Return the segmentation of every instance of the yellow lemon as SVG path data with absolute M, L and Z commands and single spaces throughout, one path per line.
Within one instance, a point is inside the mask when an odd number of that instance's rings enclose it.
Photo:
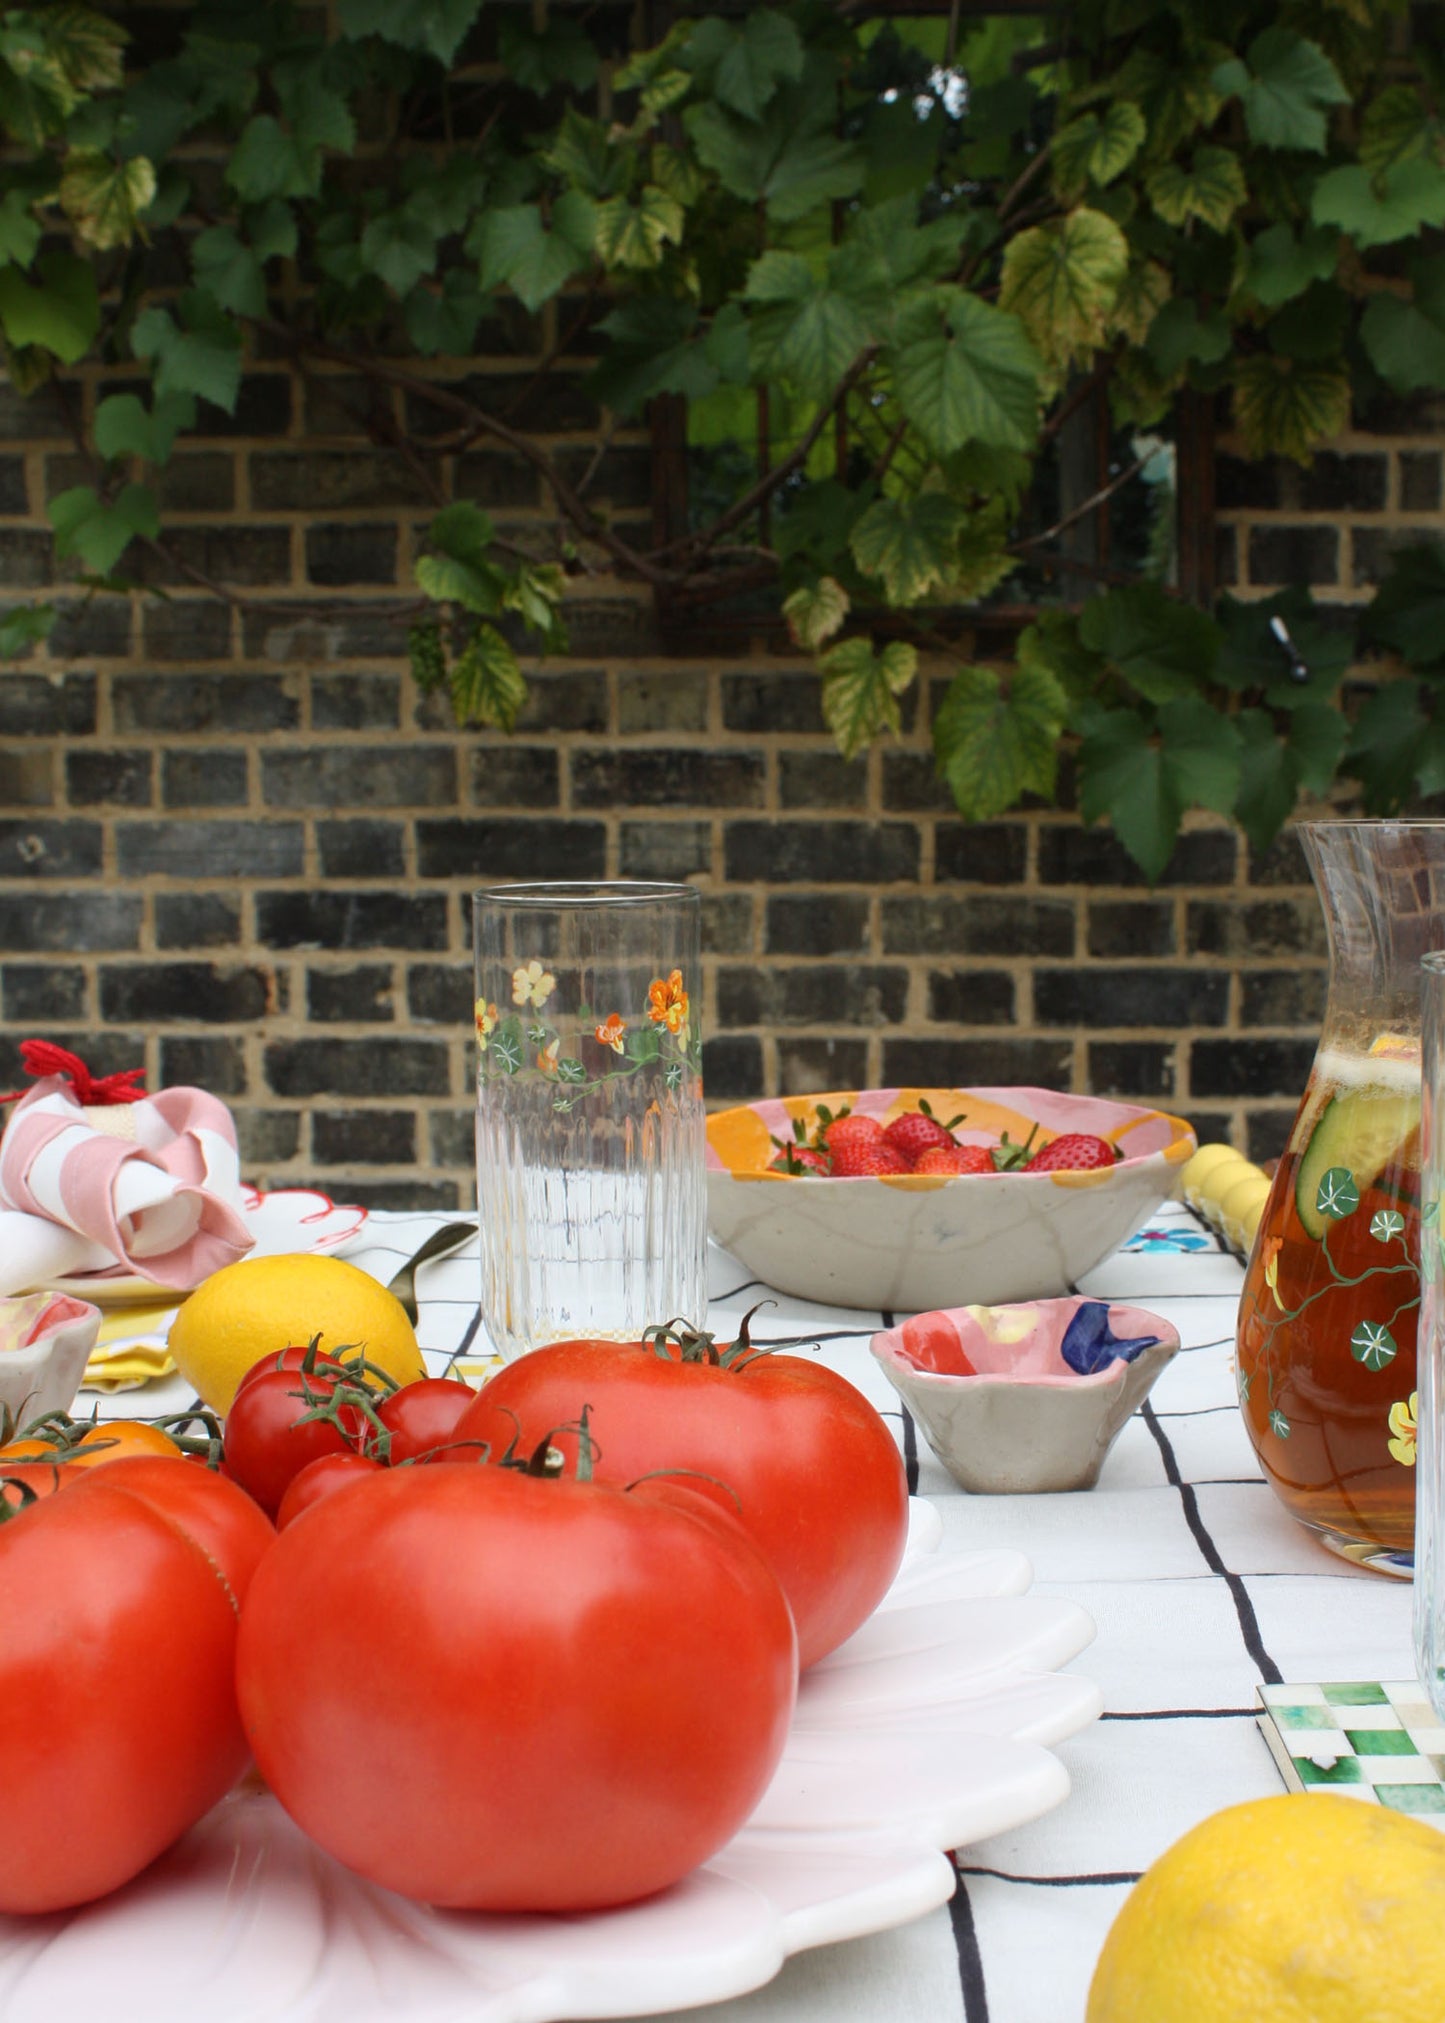
M 1154 1863 L 1127 1898 L 1107 1937 L 1091 1985 L 1085 2023 L 1362 2023 L 1438 2023 L 1445 2014 L 1445 1834 L 1421 1820 L 1357 1800 L 1319 1793 L 1252 1800 L 1215 1814 L 1187 1833 Z
M 1199 1148 L 1184 1165 L 1180 1176 L 1181 1191 L 1191 1206 L 1204 1209 L 1209 1198 L 1213 1176 L 1217 1173 L 1223 1179 L 1223 1170 L 1236 1164 L 1245 1165 L 1243 1158 L 1232 1146 L 1221 1143 L 1212 1143 Z
M 341 1259 L 305 1253 L 240 1260 L 211 1275 L 183 1304 L 169 1332 L 168 1349 L 180 1372 L 212 1410 L 225 1414 L 244 1375 L 262 1356 L 320 1337 L 324 1353 L 359 1346 L 368 1359 L 401 1384 L 426 1375 L 413 1328 L 398 1300 L 367 1273 Z
M 1251 1243 L 1264 1205 L 1271 1191 L 1271 1182 L 1258 1168 L 1249 1167 L 1237 1175 L 1229 1168 L 1227 1183 L 1218 1201 L 1218 1221 L 1222 1234 L 1235 1249 L 1246 1250 Z

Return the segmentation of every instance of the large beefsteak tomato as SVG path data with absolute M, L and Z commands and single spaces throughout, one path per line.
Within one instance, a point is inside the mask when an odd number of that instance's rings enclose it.
M 569 1460 L 576 1453 L 575 1423 L 585 1405 L 595 1446 L 594 1478 L 624 1484 L 661 1470 L 690 1471 L 704 1488 L 708 1477 L 732 1492 L 738 1517 L 773 1566 L 794 1612 L 804 1669 L 846 1639 L 868 1616 L 893 1581 L 907 1537 L 907 1482 L 897 1445 L 878 1412 L 851 1383 L 821 1363 L 791 1355 L 749 1352 L 744 1334 L 740 1349 L 719 1356 L 703 1336 L 627 1345 L 589 1340 L 553 1344 L 524 1355 L 489 1380 L 458 1424 L 454 1439 L 486 1443 L 492 1453 L 505 1453 L 513 1440 L 525 1452 L 549 1435 Z
M 84 1472 L 64 1493 L 42 1496 L 0 1523 L 0 1703 L 4 1729 L 3 1780 L 6 1826 L 0 1837 L 0 1911 L 36 1914 L 69 1908 L 109 1892 L 135 1876 L 224 1795 L 248 1759 L 234 1689 L 238 1595 L 271 1528 L 257 1511 L 241 1512 L 234 1486 L 215 1481 L 213 1496 L 186 1461 L 135 1459 Z M 172 1470 L 165 1482 L 122 1486 L 128 1471 Z
M 392 1890 L 439 1905 L 502 1911 L 587 1911 L 644 1896 L 678 1880 L 733 1836 L 765 1790 L 785 1740 L 796 1687 L 796 1647 L 790 1613 L 773 1573 L 742 1531 L 659 1482 L 634 1492 L 480 1465 L 382 1470 L 336 1491 L 283 1532 L 257 1572 L 242 1613 L 236 1676 L 243 1716 L 261 1774 L 303 1830 L 349 1867 Z

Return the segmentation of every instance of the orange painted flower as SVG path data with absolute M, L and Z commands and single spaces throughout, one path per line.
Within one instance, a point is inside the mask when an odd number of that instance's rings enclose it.
M 1405 1466 L 1414 1466 L 1416 1462 L 1418 1393 L 1412 1392 L 1408 1401 L 1399 1401 L 1391 1406 L 1388 1417 L 1391 1438 L 1388 1442 L 1389 1451 L 1395 1460 Z
M 480 1048 L 485 1050 L 489 1036 L 498 1023 L 499 1015 L 497 1005 L 488 1002 L 479 996 L 475 1001 L 474 1011 L 476 1032 Z
M 1282 1247 L 1282 1237 L 1275 1235 L 1267 1239 L 1264 1250 L 1265 1261 L 1264 1279 L 1274 1299 L 1276 1306 L 1282 1313 L 1286 1310 L 1278 1290 L 1277 1281 L 1279 1258 Z
M 537 1066 L 545 1075 L 556 1076 L 558 1069 L 560 1039 L 555 1037 L 549 1045 L 537 1055 Z
M 686 1030 L 690 999 L 684 988 L 681 971 L 674 969 L 665 982 L 660 979 L 654 981 L 649 988 L 649 1019 L 656 1024 L 663 1025 L 676 1037 Z
M 609 1014 L 606 1020 L 595 1027 L 595 1038 L 600 1044 L 610 1047 L 615 1053 L 622 1054 L 624 1047 L 624 1037 L 627 1030 L 627 1024 L 616 1012 Z

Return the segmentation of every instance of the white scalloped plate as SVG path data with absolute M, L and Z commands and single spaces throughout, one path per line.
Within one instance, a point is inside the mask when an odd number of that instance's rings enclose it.
M 628 2017 L 715 2002 L 766 1984 L 793 1952 L 905 1923 L 948 1900 L 955 1879 L 946 1850 L 1025 1822 L 1064 1800 L 1069 1778 L 1050 1748 L 1097 1717 L 1101 1694 L 1088 1680 L 1056 1672 L 1093 1638 L 1093 1623 L 1074 1603 L 1030 1594 L 1029 1562 L 1006 1550 L 940 1553 L 938 1513 L 914 1500 L 909 1552 L 891 1591 L 867 1625 L 804 1679 L 787 1749 L 772 1785 L 744 1831 L 683 1883 L 646 1902 L 587 1917 L 508 1917 L 433 1911 L 360 1881 L 310 1844 L 263 1789 L 243 1785 L 143 1877 L 109 1899 L 66 1917 L 0 1920 L 0 2014 L 10 2023 L 101 2013 L 114 2023 L 257 2023 L 287 2015 L 317 2023 L 456 2023 L 555 2023 L 555 2019 Z

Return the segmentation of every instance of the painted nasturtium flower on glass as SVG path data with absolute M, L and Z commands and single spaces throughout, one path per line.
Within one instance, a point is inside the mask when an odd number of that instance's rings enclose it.
M 541 961 L 535 959 L 514 969 L 512 976 L 513 1003 L 520 1006 L 528 1004 L 540 1008 L 556 988 L 556 976 L 543 968 Z
M 560 1037 L 554 1037 L 548 1045 L 537 1054 L 537 1066 L 544 1074 L 553 1076 L 557 1075 L 560 1044 Z
M 1416 1461 L 1418 1393 L 1412 1391 L 1408 1401 L 1398 1401 L 1391 1406 L 1388 1417 L 1389 1428 L 1392 1436 L 1388 1442 L 1389 1451 L 1395 1460 L 1405 1466 L 1414 1466 Z
M 498 1025 L 499 1015 L 497 1006 L 480 997 L 475 1000 L 474 1012 L 476 1030 L 479 1046 L 485 1051 L 490 1035 Z
M 1282 1246 L 1282 1237 L 1275 1235 L 1267 1239 L 1264 1251 L 1265 1260 L 1264 1279 L 1269 1288 L 1278 1309 L 1283 1313 L 1284 1307 L 1278 1289 L 1277 1281 L 1279 1257 Z
M 675 1037 L 685 1030 L 688 1021 L 689 1001 L 680 970 L 674 969 L 666 980 L 654 980 L 650 987 L 648 1016 L 653 1023 L 665 1026 Z
M 619 1054 L 623 1052 L 627 1023 L 614 1011 L 600 1024 L 595 1027 L 595 1037 L 598 1042 Z

